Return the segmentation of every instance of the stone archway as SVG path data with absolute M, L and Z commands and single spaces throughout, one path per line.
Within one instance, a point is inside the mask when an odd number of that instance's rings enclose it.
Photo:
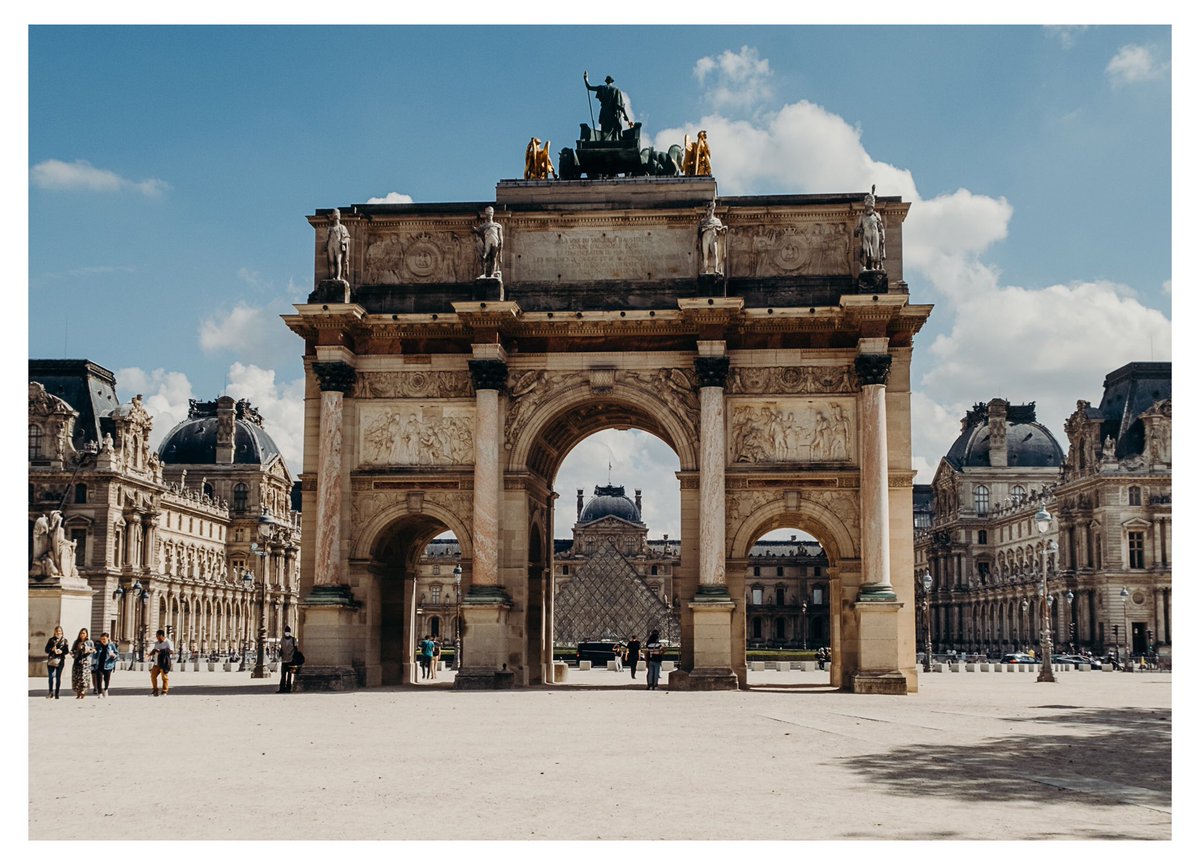
M 492 209 L 507 238 L 499 272 L 481 278 L 473 257 L 475 220 L 459 205 L 359 205 L 344 212 L 353 251 L 337 279 L 321 271 L 330 216 L 314 213 L 317 290 L 284 321 L 305 340 L 306 407 L 301 626 L 308 658 L 301 687 L 350 687 L 383 679 L 373 638 L 380 580 L 409 565 L 415 545 L 437 525 L 452 529 L 464 544 L 463 649 L 456 687 L 507 687 L 547 680 L 553 611 L 545 602 L 545 569 L 551 560 L 553 476 L 570 445 L 597 429 L 632 426 L 659 436 L 679 455 L 682 515 L 680 668 L 669 676 L 671 689 L 737 688 L 745 679 L 745 616 L 738 613 L 736 563 L 746 547 L 742 537 L 786 513 L 827 541 L 839 564 L 830 589 L 841 605 L 834 632 L 842 662 L 838 684 L 861 692 L 902 693 L 916 688 L 913 602 L 912 551 L 909 371 L 914 338 L 932 307 L 910 304 L 902 270 L 905 203 L 896 198 L 872 199 L 887 227 L 889 271 L 862 272 L 850 240 L 864 206 L 862 193 L 717 199 L 713 178 L 499 182 Z M 724 273 L 701 272 L 696 229 L 712 202 L 729 231 Z

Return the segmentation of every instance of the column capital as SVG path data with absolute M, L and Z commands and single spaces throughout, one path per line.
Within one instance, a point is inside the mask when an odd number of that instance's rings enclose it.
M 313 362 L 312 367 L 322 391 L 338 391 L 344 394 L 349 393 L 354 386 L 356 374 L 354 367 L 342 362 Z
M 874 385 L 886 385 L 892 361 L 892 357 L 888 354 L 863 354 L 855 357 L 855 367 L 861 386 Z
M 473 385 L 476 391 L 483 390 L 503 390 L 507 379 L 508 367 L 504 361 L 496 359 L 474 359 L 467 361 Z
M 700 388 L 711 387 L 725 388 L 728 375 L 730 363 L 728 356 L 718 357 L 697 357 L 694 362 Z

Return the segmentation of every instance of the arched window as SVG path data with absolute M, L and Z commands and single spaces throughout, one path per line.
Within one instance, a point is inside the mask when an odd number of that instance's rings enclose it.
M 1140 506 L 1142 502 L 1141 488 L 1138 486 L 1130 486 L 1128 490 L 1129 505 L 1134 506 Z
M 1021 484 L 1012 485 L 1011 494 L 1019 500 L 1025 496 L 1026 492 L 1025 488 Z
M 441 637 L 440 617 L 433 617 L 429 619 L 429 628 L 430 634 L 434 637 Z
M 43 432 L 39 425 L 29 425 L 29 459 L 40 459 L 42 454 L 41 451 L 41 445 L 43 437 Z
M 233 493 L 233 509 L 235 513 L 241 514 L 246 512 L 248 508 L 248 488 L 244 483 L 239 483 L 234 486 Z
M 86 504 L 88 500 L 88 490 L 86 484 L 75 484 L 74 501 L 77 504 Z
M 208 482 L 204 482 L 202 489 L 203 495 L 213 499 L 215 495 L 214 489 L 212 484 Z
M 980 485 L 975 488 L 974 494 L 975 510 L 977 515 L 986 515 L 989 509 L 990 495 L 988 486 Z
M 657 576 L 659 572 L 657 565 L 652 565 L 650 572 L 651 576 Z

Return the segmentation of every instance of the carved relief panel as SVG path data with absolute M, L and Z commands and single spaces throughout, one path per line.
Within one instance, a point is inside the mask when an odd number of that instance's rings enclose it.
M 792 276 L 842 275 L 851 272 L 850 225 L 831 221 L 806 223 L 784 226 L 748 226 L 731 233 L 730 253 L 734 272 L 758 277 Z
M 729 460 L 731 464 L 795 462 L 835 462 L 852 463 L 856 461 L 856 446 L 853 401 L 849 399 L 782 399 L 769 401 L 729 400 Z
M 461 235 L 453 232 L 426 232 L 383 230 L 373 233 L 368 240 L 365 256 L 365 284 L 391 284 L 460 282 L 473 278 L 472 270 L 476 268 L 476 245 L 474 236 L 466 228 Z
M 359 417 L 359 463 L 366 465 L 458 465 L 473 463 L 474 408 L 469 404 L 458 406 L 410 401 L 387 401 L 361 407 Z

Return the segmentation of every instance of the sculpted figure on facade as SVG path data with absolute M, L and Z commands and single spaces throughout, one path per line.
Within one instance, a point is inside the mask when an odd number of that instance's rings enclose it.
M 556 174 L 549 152 L 551 143 L 548 139 L 543 146 L 538 138 L 532 136 L 526 150 L 524 179 L 545 180 Z
M 862 270 L 867 271 L 883 270 L 883 262 L 886 258 L 885 230 L 882 218 L 875 210 L 875 186 L 872 184 L 872 191 L 864 199 L 864 210 L 860 215 L 854 236 L 860 239 L 860 248 L 859 255 Z
M 731 441 L 733 461 L 739 463 L 820 461 L 846 461 L 850 459 L 850 423 L 843 408 L 835 403 L 828 409 L 789 411 L 771 406 L 738 406 L 731 414 Z
M 1105 437 L 1102 448 L 1102 460 L 1105 462 L 1116 462 L 1116 443 L 1114 438 L 1110 435 Z
M 500 264 L 500 258 L 503 246 L 503 227 L 494 220 L 494 208 L 488 205 L 483 212 L 483 221 L 473 229 L 479 237 L 482 244 L 481 256 L 482 260 L 482 272 L 478 278 L 495 279 L 501 279 Z
M 326 245 L 326 252 L 329 278 L 344 281 L 348 270 L 350 246 L 351 240 L 349 230 L 340 222 L 340 210 L 335 208 L 331 215 L 331 220 Z
M 683 166 L 685 175 L 694 176 L 712 176 L 711 154 L 705 130 L 700 130 L 697 135 L 697 140 L 690 143 L 685 133 L 684 145 Z
M 706 211 L 698 226 L 698 231 L 702 256 L 701 271 L 702 275 L 710 274 L 723 275 L 725 257 L 724 253 L 725 237 L 727 228 L 715 214 L 716 201 L 710 201 L 706 206 Z

